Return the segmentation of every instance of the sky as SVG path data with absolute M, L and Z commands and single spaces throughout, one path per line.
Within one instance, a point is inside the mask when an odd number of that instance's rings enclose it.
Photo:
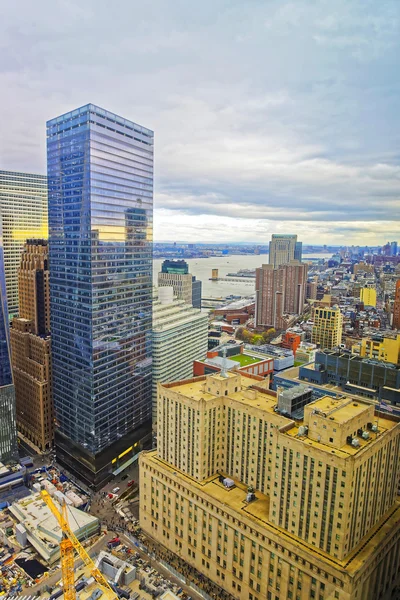
M 39 0 L 3 0 L 0 27 L 0 169 L 45 173 L 45 124 L 48 119 L 90 102 L 144 125 L 155 131 L 155 188 L 154 239 L 158 241 L 218 242 L 231 241 L 267 243 L 272 233 L 296 233 L 303 243 L 376 245 L 400 238 L 400 0 L 201 0 L 115 0 Z

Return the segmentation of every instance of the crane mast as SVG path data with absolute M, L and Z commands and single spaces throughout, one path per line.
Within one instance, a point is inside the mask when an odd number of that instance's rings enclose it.
M 60 543 L 61 566 L 63 581 L 64 596 L 65 600 L 76 600 L 76 594 L 74 576 L 74 552 L 75 550 L 83 562 L 90 570 L 91 574 L 99 585 L 106 589 L 110 600 L 117 600 L 118 598 L 99 569 L 98 569 L 93 561 L 71 529 L 68 522 L 67 505 L 63 504 L 60 511 L 49 494 L 46 490 L 42 490 L 40 495 L 52 513 L 56 518 L 62 530 L 63 538 Z

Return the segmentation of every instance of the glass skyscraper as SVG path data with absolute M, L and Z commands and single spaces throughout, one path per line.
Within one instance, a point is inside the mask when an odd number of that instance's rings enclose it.
M 17 454 L 16 422 L 15 393 L 13 382 L 11 365 L 9 321 L 7 303 L 4 262 L 3 241 L 1 223 L 0 224 L 0 462 L 7 462 L 16 458 Z
M 53 392 L 56 416 L 56 444 L 58 459 L 81 477 L 98 487 L 110 477 L 111 472 L 120 469 L 134 457 L 151 432 L 151 339 L 152 317 L 152 227 L 153 205 L 153 132 L 128 120 L 90 104 L 51 120 L 47 124 L 47 141 L 49 200 L 49 249 Z
M 3 239 L 4 261 L 9 314 L 18 313 L 18 271 L 22 254 L 26 240 L 30 238 L 47 238 L 48 234 L 47 203 L 47 177 L 43 175 L 6 171 L 0 170 L 0 219 L 3 231 Z

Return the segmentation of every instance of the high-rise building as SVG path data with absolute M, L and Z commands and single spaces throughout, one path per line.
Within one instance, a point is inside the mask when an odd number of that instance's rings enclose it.
M 302 244 L 297 242 L 297 235 L 287 234 L 273 234 L 269 246 L 269 264 L 276 268 L 282 265 L 286 264 L 295 259 L 295 251 L 296 253 L 296 259 L 301 261 L 302 248 Z
M 325 396 L 305 405 L 303 417 L 296 420 L 279 413 L 276 396 L 261 388 L 255 376 L 224 373 L 158 386 L 158 450 L 142 453 L 140 460 L 140 525 L 143 530 L 234 597 L 240 599 L 291 599 L 391 600 L 400 580 L 399 562 L 400 546 L 400 503 L 397 496 L 400 471 L 400 424 L 398 418 L 375 413 L 373 404 L 344 397 L 337 399 Z
M 317 298 L 318 284 L 318 276 L 314 276 L 312 279 L 307 282 L 306 289 L 306 299 L 311 300 L 316 300 Z
M 339 307 L 337 305 L 330 308 L 329 307 L 315 308 L 313 310 L 313 323 L 311 341 L 313 344 L 317 344 L 321 349 L 332 349 L 338 346 L 342 340 L 342 335 L 343 317 Z
M 153 429 L 157 420 L 157 383 L 184 379 L 193 376 L 193 360 L 202 360 L 206 357 L 208 345 L 208 314 L 201 311 L 173 296 L 173 287 L 160 287 L 153 303 Z
M 117 471 L 123 469 L 135 459 L 138 449 L 151 438 L 152 251 L 153 183 L 153 131 L 92 104 L 89 104 L 47 122 L 47 141 L 49 200 L 49 238 L 53 397 L 58 426 L 55 437 L 58 460 L 91 485 L 100 486 Z
M 15 412 L 15 392 L 12 375 L 10 346 L 9 321 L 7 302 L 2 233 L 1 222 L 0 223 L 0 462 L 6 462 L 17 457 L 16 421 Z
M 391 256 L 397 256 L 398 250 L 398 245 L 397 241 L 392 241 L 390 245 L 391 247 Z
M 25 241 L 29 238 L 47 238 L 48 234 L 47 201 L 47 177 L 42 175 L 5 171 L 0 171 L 0 219 L 3 231 L 3 239 L 6 285 L 8 301 L 9 316 L 18 313 L 18 271 L 20 264 L 20 260 Z
M 364 287 L 360 289 L 360 299 L 364 304 L 366 306 L 376 307 L 376 289 L 372 287 Z
M 50 309 L 48 254 L 48 241 L 31 239 L 25 245 L 18 276 L 19 286 L 19 317 L 15 317 L 12 322 L 11 337 L 12 361 L 16 400 L 17 428 L 20 433 L 42 451 L 49 449 L 53 443 L 54 433 L 54 415 L 51 384 Z
M 189 268 L 188 263 L 184 260 L 167 259 L 163 261 L 161 271 L 158 275 L 158 287 L 164 286 L 173 287 L 173 292 L 176 297 L 185 301 L 186 304 L 190 304 L 195 308 L 201 308 L 201 303 L 202 283 L 189 273 Z
M 302 261 L 302 242 L 296 242 L 295 247 L 294 256 L 294 260 Z
M 395 294 L 394 302 L 393 307 L 393 319 L 392 323 L 393 329 L 397 329 L 400 330 L 400 279 L 398 279 L 396 283 Z
M 260 268 L 256 269 L 256 322 L 257 326 L 273 327 L 277 329 L 285 328 L 285 322 L 282 317 L 289 314 L 300 314 L 303 310 L 305 301 L 307 280 L 308 265 L 292 260 L 290 264 L 282 265 L 278 268 L 274 268 L 272 264 L 264 265 Z

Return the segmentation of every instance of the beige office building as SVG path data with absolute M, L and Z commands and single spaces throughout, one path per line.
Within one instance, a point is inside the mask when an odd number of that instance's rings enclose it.
M 6 284 L 9 314 L 12 315 L 18 312 L 18 272 L 21 256 L 26 240 L 30 238 L 48 238 L 47 176 L 0 170 L 0 217 L 3 233 L 3 241 Z
M 343 316 L 339 307 L 334 306 L 332 307 L 326 307 L 314 308 L 313 313 L 313 324 L 311 338 L 311 342 L 318 345 L 321 349 L 332 349 L 340 345 L 342 341 Z
M 191 274 L 172 273 L 168 273 L 160 272 L 158 275 L 158 287 L 166 286 L 173 288 L 173 292 L 176 297 L 183 300 L 187 305 L 192 305 L 192 282 L 193 278 Z
M 12 355 L 12 364 L 16 398 L 17 428 L 20 433 L 42 451 L 52 446 L 54 433 L 54 416 L 51 380 L 51 362 L 49 292 L 48 248 L 46 240 L 31 239 L 25 245 L 18 273 L 20 313 L 20 317 L 13 319 L 10 332 Z
M 269 264 L 278 269 L 281 265 L 287 264 L 294 259 L 301 261 L 302 243 L 297 241 L 297 235 L 287 234 L 273 234 L 269 246 Z
M 347 398 L 336 400 L 326 396 L 305 406 L 303 421 L 295 421 L 276 412 L 276 395 L 263 388 L 258 377 L 231 373 L 220 374 L 158 386 L 158 449 L 142 453 L 140 460 L 140 524 L 144 531 L 174 552 L 238 600 L 327 599 L 358 600 L 392 599 L 396 586 L 400 586 L 400 503 L 397 496 L 400 471 L 400 425 L 397 418 L 376 417 L 373 405 Z

